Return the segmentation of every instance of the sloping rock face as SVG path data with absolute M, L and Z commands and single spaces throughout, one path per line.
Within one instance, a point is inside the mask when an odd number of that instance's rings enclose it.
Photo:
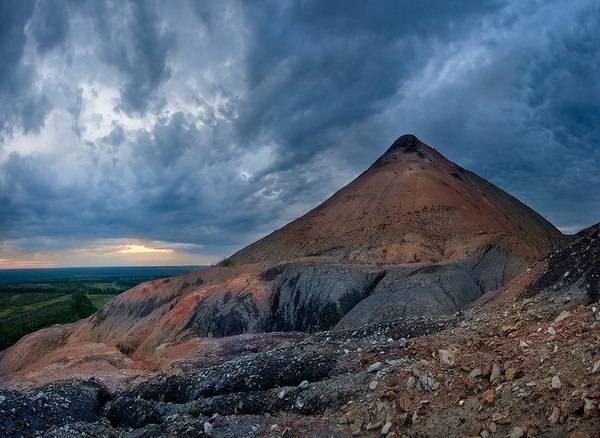
M 438 264 L 416 268 L 400 267 L 388 269 L 371 294 L 359 303 L 341 319 L 335 328 L 339 330 L 356 328 L 362 325 L 402 318 L 425 315 L 435 316 L 453 313 L 460 310 L 473 301 L 502 282 L 503 268 L 506 263 L 506 256 L 496 258 L 494 253 L 488 251 L 480 257 L 473 257 L 463 262 Z M 479 264 L 488 265 L 490 270 L 477 271 Z M 487 283 L 490 279 L 492 284 Z
M 106 374 L 123 370 L 142 369 L 152 371 L 163 369 L 180 358 L 189 358 L 200 348 L 210 348 L 205 339 L 278 331 L 354 330 L 364 325 L 404 318 L 453 314 L 487 292 L 499 288 L 556 246 L 563 238 L 562 234 L 540 216 L 514 198 L 476 175 L 461 168 L 412 136 L 408 135 L 399 138 L 366 172 L 311 212 L 232 256 L 228 267 L 217 267 L 179 277 L 142 284 L 119 296 L 93 316 L 70 326 L 50 329 L 30 335 L 0 355 L 0 376 L 20 371 L 43 378 L 61 369 L 89 371 L 98 367 Z
M 278 267 L 264 273 L 265 277 L 276 274 L 276 270 L 282 272 L 275 276 L 271 308 L 272 320 L 271 330 L 278 331 L 296 331 L 313 332 L 331 328 L 345 315 L 359 303 L 368 297 L 384 276 L 385 272 L 365 272 L 351 267 L 330 265 L 306 265 Z
M 571 302 L 571 306 L 586 305 L 600 300 L 600 224 L 597 224 L 577 234 L 574 241 L 559 251 L 555 252 L 546 258 L 547 268 L 543 274 L 528 288 L 528 295 L 542 295 L 549 299 Z
M 600 360 L 597 346 L 600 341 L 600 302 L 580 307 L 558 320 L 558 310 L 549 310 L 543 297 L 528 299 L 505 297 L 493 306 L 476 307 L 459 316 L 445 319 L 419 318 L 363 327 L 359 330 L 315 334 L 285 333 L 237 336 L 215 340 L 222 355 L 215 360 L 194 360 L 175 370 L 110 390 L 94 379 L 58 382 L 22 392 L 0 387 L 0 437 L 38 436 L 51 438 L 108 437 L 115 438 L 170 437 L 353 437 L 406 436 L 410 437 L 513 436 L 596 438 L 600 429 Z M 272 341 L 286 335 L 286 345 Z
M 448 260 L 458 260 L 470 255 L 486 244 L 501 245 L 515 255 L 530 262 L 540 259 L 561 237 L 561 233 L 542 217 L 519 201 L 482 178 L 451 162 L 412 135 L 405 135 L 396 140 L 384 155 L 356 179 L 310 212 L 230 257 L 230 262 L 236 264 L 263 262 L 270 263 L 302 257 L 320 256 L 352 263 L 380 265 L 421 262 L 435 263 Z

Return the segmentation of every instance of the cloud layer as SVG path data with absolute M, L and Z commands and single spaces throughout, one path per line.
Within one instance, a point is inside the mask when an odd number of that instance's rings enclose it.
M 356 1 L 222 1 L 42 1 L 0 2 L 0 260 L 54 260 L 60 264 L 74 263 L 67 254 L 109 243 L 123 246 L 155 248 L 151 242 L 162 242 L 157 254 L 186 254 L 191 264 L 229 254 L 319 203 L 371 164 L 395 138 L 410 131 L 458 163 L 478 173 L 520 198 L 561 228 L 572 231 L 600 220 L 600 7 L 592 0 L 522 2 L 512 1 L 449 2 L 445 0 L 360 2 Z

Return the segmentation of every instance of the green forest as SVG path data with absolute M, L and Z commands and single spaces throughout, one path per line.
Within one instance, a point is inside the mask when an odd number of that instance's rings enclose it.
M 147 277 L 122 277 L 106 279 L 63 279 L 48 281 L 31 281 L 0 284 L 0 350 L 4 350 L 12 345 L 25 335 L 34 331 L 57 324 L 71 323 L 91 315 L 120 293 L 144 281 L 151 279 Z

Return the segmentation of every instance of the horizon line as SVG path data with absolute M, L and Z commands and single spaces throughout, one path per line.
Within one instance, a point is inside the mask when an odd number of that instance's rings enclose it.
M 36 266 L 16 267 L 0 267 L 0 271 L 7 270 L 16 270 L 39 269 L 43 270 L 58 269 L 80 269 L 101 268 L 105 269 L 112 268 L 161 268 L 184 267 L 199 267 L 212 266 L 209 264 L 180 264 L 178 265 L 119 265 L 85 266 L 42 266 L 34 267 Z

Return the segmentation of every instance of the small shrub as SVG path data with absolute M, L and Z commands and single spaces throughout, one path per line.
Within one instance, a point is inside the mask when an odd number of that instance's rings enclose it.
M 234 263 L 230 258 L 226 257 L 216 264 L 217 267 L 225 267 L 234 266 Z

